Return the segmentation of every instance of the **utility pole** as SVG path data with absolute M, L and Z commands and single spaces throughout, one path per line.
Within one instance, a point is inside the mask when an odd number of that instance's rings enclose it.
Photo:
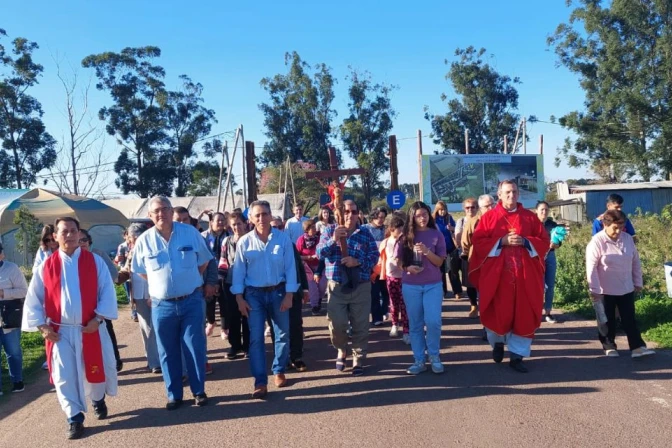
M 241 153 L 242 165 L 242 184 L 244 204 L 245 208 L 248 206 L 247 196 L 246 181 L 247 177 L 246 176 L 246 167 L 245 146 L 245 142 L 243 130 L 243 126 L 241 123 L 240 128 Z
M 543 154 L 544 142 L 544 138 L 542 133 L 540 136 L 540 154 L 544 155 Z
M 389 135 L 389 150 L 390 170 L 391 184 L 390 186 L 391 190 L 399 190 L 398 179 L 397 151 L 397 141 L 395 135 Z
M 469 154 L 469 130 L 467 129 L 465 129 L 465 154 Z
M 418 160 L 418 165 L 419 175 L 418 179 L 419 199 L 421 202 L 423 199 L 423 187 L 422 164 L 423 151 L 422 142 L 422 133 L 420 129 L 417 132 L 417 138 Z
M 250 203 L 257 200 L 256 175 L 255 150 L 254 142 L 248 141 L 244 143 L 245 145 L 247 176 L 246 183 L 247 181 L 247 187 L 249 202 Z M 249 205 L 247 202 L 245 206 Z
M 228 159 L 227 150 L 227 143 L 225 140 L 222 150 L 222 155 L 218 180 L 218 192 L 217 211 L 221 211 L 220 206 L 221 202 L 222 182 L 224 165 L 225 159 L 225 154 Z M 227 165 L 228 167 L 228 162 Z

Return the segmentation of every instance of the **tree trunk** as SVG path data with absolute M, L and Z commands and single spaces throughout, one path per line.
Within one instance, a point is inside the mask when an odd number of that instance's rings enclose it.
M 74 195 L 79 195 L 78 183 L 76 165 L 76 159 L 75 152 L 76 150 L 74 140 L 75 139 L 74 130 L 72 123 L 70 125 L 71 146 L 70 150 L 71 154 L 72 175 L 73 181 L 73 191 Z
M 13 153 L 14 157 L 15 171 L 17 187 L 17 189 L 22 189 L 22 171 L 19 159 L 18 151 L 16 148 L 16 144 L 13 140 L 14 146 Z

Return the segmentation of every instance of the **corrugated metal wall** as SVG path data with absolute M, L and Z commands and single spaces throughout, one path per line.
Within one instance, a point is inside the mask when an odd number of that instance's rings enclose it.
M 586 191 L 586 209 L 587 217 L 591 220 L 603 213 L 606 208 L 606 199 L 609 194 L 614 193 L 621 195 L 624 199 L 623 211 L 627 214 L 634 214 L 639 207 L 643 212 L 660 213 L 663 207 L 668 204 L 672 204 L 672 189 L 641 189 L 643 190 L 593 191 Z

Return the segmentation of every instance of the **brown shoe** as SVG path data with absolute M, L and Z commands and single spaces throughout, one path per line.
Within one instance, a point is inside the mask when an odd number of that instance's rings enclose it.
M 470 313 L 469 311 L 468 318 L 473 319 L 477 319 L 479 316 L 478 308 L 475 306 L 471 306 Z
M 263 385 L 258 385 L 260 386 L 256 386 L 252 395 L 253 400 L 254 399 L 262 399 L 266 397 L 267 393 L 267 386 Z
M 280 374 L 276 374 L 275 376 L 274 383 L 275 381 L 275 386 L 279 388 L 285 387 L 287 385 L 287 381 L 285 375 L 281 373 Z

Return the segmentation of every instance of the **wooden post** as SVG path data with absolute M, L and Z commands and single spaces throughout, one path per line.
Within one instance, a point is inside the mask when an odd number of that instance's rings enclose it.
M 218 178 L 218 194 L 217 207 L 216 211 L 221 211 L 220 207 L 221 203 L 222 182 L 224 165 L 227 148 L 227 142 L 225 141 L 222 147 L 222 155 L 221 159 L 220 170 Z
M 469 130 L 467 129 L 465 129 L 465 154 L 469 154 Z
M 541 134 L 540 137 L 540 154 L 543 154 L 544 140 L 543 134 Z
M 399 190 L 398 179 L 397 151 L 397 141 L 395 135 L 389 135 L 389 150 L 390 170 L 390 174 L 391 182 L 390 186 L 391 190 Z
M 234 144 L 234 148 L 230 163 L 228 164 L 226 185 L 224 195 L 224 200 L 222 210 L 226 209 L 227 196 L 229 192 L 229 190 L 233 190 L 231 179 L 233 166 L 237 149 L 237 144 L 239 137 L 239 128 L 236 132 L 236 136 Z M 235 200 L 232 200 L 232 207 L 235 207 Z M 228 151 L 227 156 L 228 158 Z
M 246 208 L 249 203 L 248 202 L 246 183 L 247 176 L 246 175 L 246 166 L 245 147 L 245 143 L 243 131 L 243 126 L 241 123 L 240 128 L 241 154 L 242 164 L 242 184 L 244 204 Z
M 334 171 L 338 170 L 338 162 L 335 148 L 333 147 L 329 147 L 328 150 L 329 157 L 330 171 Z
M 254 142 L 248 141 L 245 144 L 246 159 L 247 177 L 246 181 L 247 181 L 248 198 L 249 202 L 245 205 L 248 205 L 257 199 L 256 176 L 255 148 Z
M 508 154 L 508 137 L 506 134 L 504 137 L 504 154 Z
M 419 196 L 418 200 L 423 201 L 423 188 L 422 165 L 423 150 L 422 141 L 422 133 L 420 129 L 417 132 L 417 136 L 418 142 L 417 140 L 418 152 L 418 162 L 419 178 L 418 176 L 419 181 L 418 185 L 419 189 Z

